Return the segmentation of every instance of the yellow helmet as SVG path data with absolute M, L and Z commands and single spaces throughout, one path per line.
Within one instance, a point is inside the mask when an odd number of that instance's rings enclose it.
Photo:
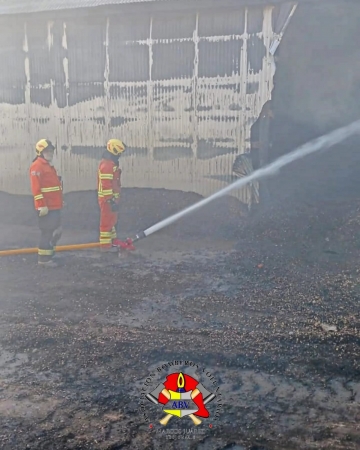
M 107 144 L 107 150 L 112 154 L 116 156 L 120 155 L 124 150 L 125 150 L 126 146 L 123 142 L 117 139 L 110 139 Z
M 54 151 L 55 149 L 54 145 L 52 144 L 50 140 L 45 139 L 41 139 L 41 140 L 37 142 L 36 147 L 36 153 L 39 157 L 41 155 L 44 150 L 50 150 Z

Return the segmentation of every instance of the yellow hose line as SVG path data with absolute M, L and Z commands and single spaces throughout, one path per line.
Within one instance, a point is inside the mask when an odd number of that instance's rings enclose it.
M 90 243 L 86 244 L 83 244 L 67 245 L 55 247 L 55 251 L 57 252 L 66 251 L 76 250 L 87 249 L 96 248 L 100 246 L 100 243 Z M 0 251 L 0 256 L 5 256 L 16 255 L 27 254 L 38 253 L 38 248 L 23 248 L 25 249 L 20 249 L 6 250 Z

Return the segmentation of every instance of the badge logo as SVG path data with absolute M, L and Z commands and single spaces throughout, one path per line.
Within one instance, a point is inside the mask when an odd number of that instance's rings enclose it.
M 198 417 L 208 418 L 210 415 L 205 405 L 213 400 L 217 396 L 210 392 L 200 383 L 192 377 L 186 374 L 180 372 L 176 372 L 167 376 L 165 382 L 160 384 L 153 391 L 145 396 L 148 400 L 156 404 L 164 404 L 163 411 L 166 415 L 159 421 L 162 425 L 166 426 L 172 417 L 176 416 L 177 418 L 189 417 L 196 426 L 203 422 Z
M 150 402 L 158 407 L 162 409 L 163 417 L 158 422 L 163 426 L 160 428 L 166 427 L 170 422 L 175 424 L 179 419 L 191 420 L 196 427 L 203 423 L 204 419 L 212 418 L 210 422 L 218 421 L 220 413 L 222 409 L 222 396 L 217 382 L 214 376 L 206 369 L 190 361 L 174 361 L 156 368 L 154 372 L 149 375 L 140 391 L 141 397 L 139 410 L 144 417 L 146 422 L 150 423 L 149 412 Z M 185 371 L 197 370 L 191 376 Z M 213 389 L 213 393 L 207 385 L 211 382 Z M 208 406 L 213 400 L 215 406 L 210 406 L 210 412 Z M 209 428 L 213 427 L 211 422 Z M 149 428 L 153 428 L 152 424 Z

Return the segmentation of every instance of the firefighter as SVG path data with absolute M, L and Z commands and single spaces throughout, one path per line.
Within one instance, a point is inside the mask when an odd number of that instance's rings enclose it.
M 117 234 L 116 227 L 118 219 L 118 214 L 120 198 L 121 182 L 121 170 L 119 166 L 119 157 L 125 151 L 126 145 L 121 141 L 117 139 L 109 139 L 106 150 L 103 155 L 98 168 L 98 201 L 100 209 L 100 250 L 107 252 L 117 252 Z
M 48 139 L 42 139 L 36 145 L 36 156 L 31 165 L 30 170 L 30 176 L 31 188 L 34 199 L 34 205 L 38 215 L 38 223 L 41 234 L 38 249 L 38 264 L 48 267 L 56 267 L 57 265 L 53 260 L 55 246 L 62 234 L 61 223 L 61 212 L 63 204 L 62 182 L 52 163 L 55 150 L 54 145 Z

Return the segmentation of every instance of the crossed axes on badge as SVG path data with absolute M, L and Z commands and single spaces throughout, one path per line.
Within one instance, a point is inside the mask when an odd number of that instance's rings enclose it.
M 146 395 L 146 398 L 156 405 L 159 405 L 157 398 L 160 392 L 169 400 L 171 399 L 171 395 L 169 391 L 165 387 L 163 384 L 160 384 L 154 391 Z M 204 405 L 205 405 L 214 399 L 216 395 L 209 392 L 199 383 L 197 388 L 191 392 L 191 399 L 193 400 L 201 393 L 203 396 L 203 401 Z M 170 420 L 174 415 L 172 414 L 168 414 L 160 420 L 160 424 L 165 426 Z M 196 426 L 201 424 L 203 422 L 193 414 L 188 414 L 188 415 Z

